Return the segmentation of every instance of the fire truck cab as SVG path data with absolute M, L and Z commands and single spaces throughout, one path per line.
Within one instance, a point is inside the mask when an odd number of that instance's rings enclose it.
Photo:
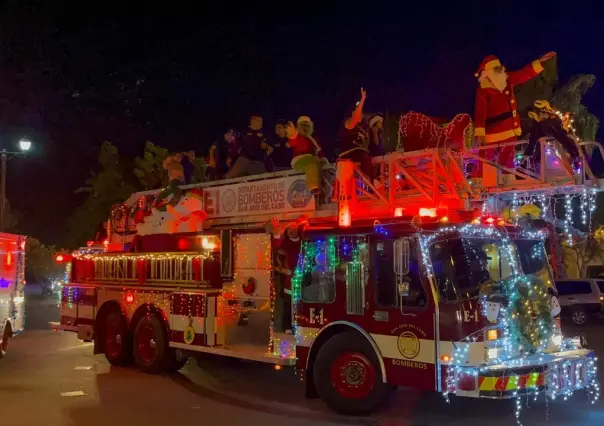
M 343 161 L 324 169 L 323 194 L 315 197 L 306 189 L 304 176 L 291 171 L 179 187 L 168 203 L 158 203 L 161 191 L 138 193 L 112 211 L 106 243 L 76 251 L 70 263 L 70 281 L 63 287 L 60 323 L 52 323 L 53 329 L 77 332 L 79 339 L 95 341 L 95 353 L 103 353 L 113 365 L 135 364 L 145 372 L 179 370 L 189 354 L 208 353 L 296 367 L 305 376 L 308 396 L 320 396 L 332 409 L 352 415 L 374 411 L 397 385 L 469 397 L 509 398 L 528 393 L 570 394 L 577 389 L 586 389 L 597 398 L 597 379 L 594 354 L 575 339 L 564 338 L 556 318 L 556 299 L 543 231 L 521 228 L 484 208 L 487 197 L 500 206 L 525 194 L 542 198 L 561 193 L 594 193 L 601 188 L 586 165 L 577 175 L 562 155 L 548 162 L 545 155 L 539 170 L 506 170 L 475 152 L 430 149 L 422 151 L 390 154 L 373 160 L 380 184 L 368 180 L 353 163 Z M 466 163 L 474 161 L 496 171 L 492 183 L 469 179 L 463 171 Z M 517 179 L 502 178 L 507 172 Z

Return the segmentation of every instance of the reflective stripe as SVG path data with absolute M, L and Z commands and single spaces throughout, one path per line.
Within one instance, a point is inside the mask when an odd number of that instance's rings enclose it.
M 542 386 L 545 384 L 545 373 L 534 372 L 523 375 L 514 375 L 494 377 L 487 377 L 479 376 L 479 390 L 487 392 L 505 392 Z
M 506 391 L 512 390 L 516 390 L 518 386 L 519 378 L 519 376 L 510 376 L 508 380 L 507 386 L 505 388 Z
M 480 390 L 483 391 L 490 391 L 494 390 L 495 387 L 499 378 L 497 377 L 481 377 L 482 382 L 481 382 L 480 386 Z
M 533 387 L 537 386 L 538 381 L 540 376 L 540 373 L 531 373 L 528 378 L 527 383 L 526 382 L 527 387 Z

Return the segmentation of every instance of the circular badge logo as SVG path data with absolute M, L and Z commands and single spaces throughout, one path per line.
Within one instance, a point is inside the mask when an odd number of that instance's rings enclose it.
M 184 331 L 183 338 L 185 344 L 192 344 L 195 338 L 195 331 L 193 327 L 191 326 L 187 326 Z
M 222 200 L 221 204 L 222 204 L 223 211 L 228 212 L 229 212 L 233 211 L 236 205 L 236 196 L 235 192 L 231 189 L 227 189 L 222 195 Z
M 398 349 L 402 356 L 408 359 L 413 359 L 419 354 L 420 348 L 420 341 L 414 333 L 406 331 L 399 336 L 398 341 Z
M 294 208 L 301 208 L 306 207 L 309 202 L 312 198 L 312 193 L 308 190 L 305 179 L 298 179 L 292 183 L 288 191 L 287 199 L 290 205 Z

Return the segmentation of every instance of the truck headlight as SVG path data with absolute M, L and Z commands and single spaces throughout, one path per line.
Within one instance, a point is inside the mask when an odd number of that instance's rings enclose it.
M 558 334 L 552 337 L 552 343 L 556 346 L 561 346 L 562 342 L 562 335 Z
M 499 353 L 499 349 L 497 348 L 491 348 L 487 350 L 487 356 L 488 360 L 492 360 L 498 358 Z

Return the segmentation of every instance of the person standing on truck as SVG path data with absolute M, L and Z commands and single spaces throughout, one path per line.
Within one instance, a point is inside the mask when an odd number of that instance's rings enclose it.
M 338 158 L 349 160 L 359 164 L 361 172 L 373 183 L 374 177 L 374 173 L 371 155 L 369 151 L 369 132 L 363 126 L 363 109 L 366 98 L 366 91 L 361 87 L 361 98 L 350 116 L 346 119 L 339 135 L 340 151 Z
M 276 298 L 275 309 L 275 331 L 292 334 L 292 287 L 291 282 L 293 274 L 297 264 L 301 246 L 301 240 L 300 235 L 307 223 L 307 219 L 302 216 L 294 222 L 289 223 L 283 231 L 277 219 L 272 219 L 272 244 L 276 254 L 275 282 L 274 280 Z
M 262 129 L 263 125 L 263 118 L 259 114 L 255 114 L 250 117 L 250 122 L 248 130 L 241 138 L 241 151 L 239 156 L 228 172 L 226 173 L 225 178 L 232 178 L 265 173 L 266 171 L 265 160 L 266 150 L 268 147 L 265 136 Z
M 289 141 L 287 137 L 286 124 L 284 120 L 277 120 L 275 128 L 275 136 L 272 145 L 273 150 L 270 156 L 273 162 L 276 171 L 291 170 L 292 150 L 289 145 Z
M 297 171 L 305 173 L 306 183 L 309 190 L 315 194 L 321 194 L 321 171 L 323 166 L 327 161 L 319 142 L 313 134 L 314 130 L 314 124 L 309 116 L 299 116 L 296 127 L 292 122 L 287 123 L 286 130 L 287 136 L 289 140 L 289 145 L 293 151 L 293 158 L 291 162 L 292 168 Z

